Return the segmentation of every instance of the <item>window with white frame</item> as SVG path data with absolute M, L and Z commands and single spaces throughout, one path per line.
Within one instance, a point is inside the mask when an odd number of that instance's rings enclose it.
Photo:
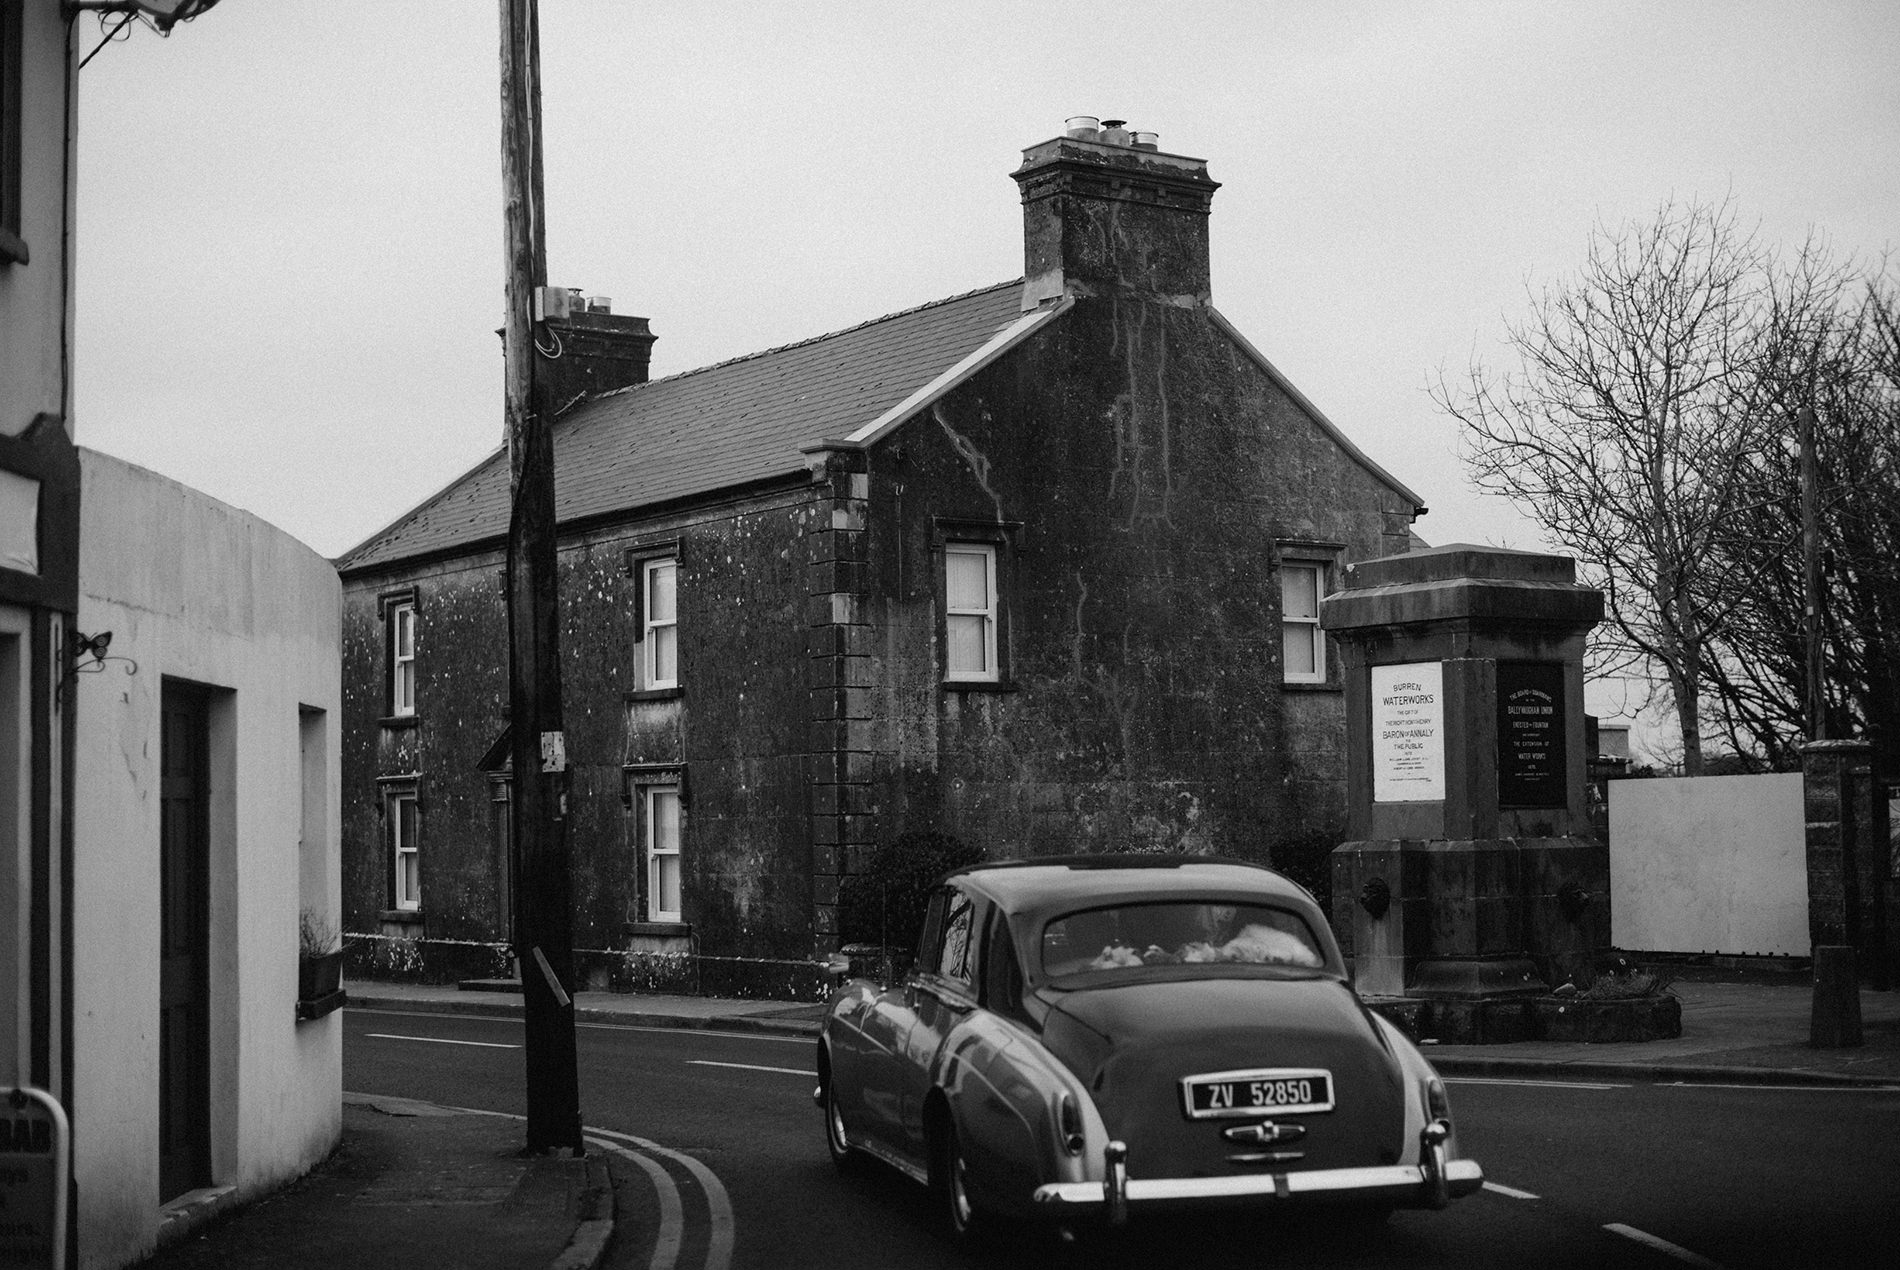
M 413 600 L 403 600 L 390 605 L 387 614 L 390 676 L 390 694 L 389 713 L 393 716 L 408 716 L 416 714 L 416 654 L 417 632 L 416 610 Z
M 679 687 L 677 593 L 677 560 L 669 557 L 644 560 L 641 565 L 642 605 L 642 635 L 645 687 L 651 689 L 674 688 Z
M 946 679 L 960 681 L 994 681 L 999 679 L 997 553 L 994 545 L 974 543 L 947 543 L 944 549 L 944 567 Z
M 1283 681 L 1289 683 L 1324 683 L 1327 679 L 1325 643 L 1319 620 L 1319 603 L 1323 593 L 1325 565 L 1318 562 L 1287 561 L 1280 565 L 1283 648 Z
M 646 786 L 645 795 L 645 842 L 648 861 L 648 920 L 656 922 L 682 922 L 681 877 L 681 800 L 678 786 Z
M 421 909 L 420 888 L 420 856 L 418 804 L 415 791 L 404 789 L 389 793 L 386 812 L 393 868 L 393 897 L 395 910 L 414 911 Z

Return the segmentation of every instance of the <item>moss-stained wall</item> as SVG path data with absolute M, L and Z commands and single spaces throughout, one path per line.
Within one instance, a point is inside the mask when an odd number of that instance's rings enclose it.
M 1272 842 L 1343 822 L 1343 711 L 1337 687 L 1283 688 L 1276 545 L 1288 540 L 1339 543 L 1344 561 L 1402 550 L 1412 506 L 1348 455 L 1202 309 L 1105 297 L 1078 299 L 1072 311 L 878 444 L 870 458 L 872 592 L 887 670 L 879 691 L 889 789 L 877 812 L 881 838 L 921 827 L 946 830 L 1004 856 L 1098 850 L 1187 850 L 1267 858 Z M 1014 525 L 1005 553 L 1010 691 L 968 691 L 942 684 L 938 604 L 941 541 L 982 520 Z
M 801 490 L 568 538 L 561 546 L 559 576 L 574 938 L 581 948 L 622 947 L 627 925 L 642 918 L 645 881 L 631 768 L 684 764 L 686 891 L 695 940 L 760 956 L 805 955 L 809 950 L 810 868 L 806 829 L 802 516 L 807 502 Z M 482 762 L 507 728 L 507 626 L 499 551 L 471 558 L 347 578 L 344 604 L 345 724 L 343 767 L 345 928 L 363 934 L 387 929 L 436 939 L 501 940 L 503 874 L 489 777 Z M 657 545 L 676 544 L 679 559 L 680 691 L 655 697 L 639 681 L 638 580 L 628 555 Z M 391 867 L 380 800 L 391 779 L 414 774 L 421 808 L 422 930 L 388 924 Z M 386 719 L 386 650 L 381 597 L 413 588 L 418 616 L 416 714 L 413 723 Z

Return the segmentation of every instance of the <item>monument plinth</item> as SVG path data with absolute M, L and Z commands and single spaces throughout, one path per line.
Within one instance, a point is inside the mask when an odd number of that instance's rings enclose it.
M 1608 942 L 1608 852 L 1592 833 L 1586 798 L 1582 662 L 1586 633 L 1603 617 L 1602 593 L 1578 584 L 1568 558 L 1454 544 L 1361 563 L 1347 569 L 1343 589 L 1324 600 L 1320 619 L 1339 647 L 1347 705 L 1349 838 L 1333 854 L 1333 921 L 1364 995 L 1423 998 L 1426 1034 L 1461 1042 L 1515 1040 L 1530 1035 L 1529 1000 L 1585 967 Z

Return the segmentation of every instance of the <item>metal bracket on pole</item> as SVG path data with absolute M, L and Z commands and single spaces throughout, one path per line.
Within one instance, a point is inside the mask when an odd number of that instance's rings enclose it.
M 551 993 L 562 1008 L 568 1008 L 572 1003 L 571 998 L 561 984 L 557 976 L 538 945 L 531 949 L 532 957 L 545 978 Z

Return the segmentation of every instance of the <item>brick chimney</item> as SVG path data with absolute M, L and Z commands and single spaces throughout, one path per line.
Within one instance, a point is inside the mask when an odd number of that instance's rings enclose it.
M 1024 150 L 1024 164 L 1012 175 L 1021 188 L 1025 219 L 1025 310 L 1066 294 L 1118 294 L 1185 307 L 1206 306 L 1210 300 L 1208 217 L 1212 194 L 1220 185 L 1209 177 L 1205 160 L 1159 152 L 1156 134 L 1128 130 L 1122 121 L 1070 118 L 1064 135 Z
M 546 378 L 550 399 L 557 410 L 566 408 L 577 396 L 598 394 L 648 381 L 651 348 L 655 340 L 646 318 L 613 315 L 606 297 L 585 297 L 573 292 L 568 317 L 551 320 L 547 328 L 560 339 L 560 356 L 540 359 L 537 374 Z

